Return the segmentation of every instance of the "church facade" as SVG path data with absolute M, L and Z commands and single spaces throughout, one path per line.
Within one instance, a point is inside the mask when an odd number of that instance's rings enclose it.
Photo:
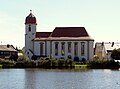
M 37 23 L 36 18 L 30 11 L 30 14 L 26 17 L 25 22 L 25 54 L 30 58 L 28 59 L 32 59 L 33 56 L 40 58 L 41 57 L 46 57 L 52 56 L 54 58 L 59 58 L 57 59 L 63 58 L 65 59 L 70 58 L 75 59 L 73 58 L 78 57 L 81 61 L 83 58 L 87 60 L 93 58 L 93 53 L 94 55 L 93 49 L 94 39 L 91 38 L 84 27 L 57 27 L 52 31 L 54 32 L 36 32 L 37 28 L 36 30 Z

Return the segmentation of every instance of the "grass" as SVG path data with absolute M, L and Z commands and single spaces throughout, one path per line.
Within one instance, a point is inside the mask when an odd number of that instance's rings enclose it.
M 76 64 L 75 67 L 75 69 L 86 69 L 88 66 L 89 65 L 83 64 Z

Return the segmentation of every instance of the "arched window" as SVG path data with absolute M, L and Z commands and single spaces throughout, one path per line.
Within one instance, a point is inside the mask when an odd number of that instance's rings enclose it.
M 44 48 L 43 50 L 44 43 L 41 42 L 40 45 L 40 55 L 43 56 L 43 52 Z
M 81 42 L 81 55 L 84 56 L 85 52 L 85 42 Z
M 68 42 L 68 53 L 71 53 L 71 42 Z
M 65 54 L 65 42 L 62 42 L 61 45 L 61 55 L 64 56 Z
M 55 55 L 58 56 L 58 42 L 55 42 Z
M 77 56 L 78 56 L 78 43 L 76 41 L 74 44 L 74 55 Z
M 29 32 L 31 32 L 31 25 L 29 25 L 29 29 L 28 27 Z

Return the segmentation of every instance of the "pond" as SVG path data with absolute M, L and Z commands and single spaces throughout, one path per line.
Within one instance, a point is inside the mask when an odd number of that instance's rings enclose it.
M 0 89 L 119 89 L 120 87 L 120 71 L 118 70 L 102 69 L 98 69 L 80 70 L 68 70 L 50 69 L 0 69 Z

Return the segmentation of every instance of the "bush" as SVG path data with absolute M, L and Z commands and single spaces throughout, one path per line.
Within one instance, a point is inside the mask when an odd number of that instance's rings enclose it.
M 72 59 L 72 56 L 70 55 L 68 55 L 68 59 Z
M 59 68 L 63 68 L 61 67 L 66 66 L 64 65 L 65 63 L 64 59 L 60 59 L 59 58 L 58 63 Z
M 83 57 L 81 61 L 84 65 L 86 63 L 86 59 L 84 58 Z
M 16 62 L 11 60 L 0 60 L 0 64 L 1 64 L 3 68 L 10 68 L 15 66 Z
M 35 55 L 33 55 L 31 59 L 33 60 L 37 60 L 37 56 Z
M 119 60 L 120 60 L 120 48 L 118 49 L 116 49 L 112 51 L 111 55 L 112 59 Z
M 97 59 L 99 60 L 91 60 L 87 62 L 89 63 L 87 63 L 89 67 L 94 68 L 114 68 L 119 67 L 119 63 L 118 63 L 113 60 L 101 59 Z
M 69 59 L 65 60 L 65 67 L 68 68 L 72 68 L 75 64 L 73 60 Z
M 35 68 L 36 66 L 36 61 L 32 60 L 28 61 L 25 61 L 24 64 L 25 68 Z

